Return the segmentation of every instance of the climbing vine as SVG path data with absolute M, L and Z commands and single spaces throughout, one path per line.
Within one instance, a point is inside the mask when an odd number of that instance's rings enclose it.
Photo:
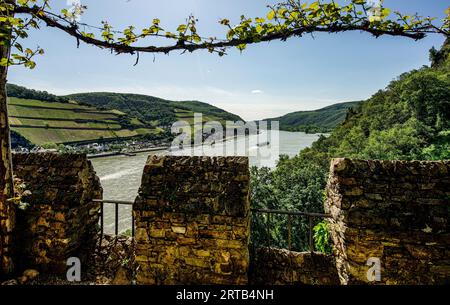
M 224 28 L 223 37 L 205 36 L 197 31 L 198 19 L 192 15 L 187 17 L 185 22 L 173 29 L 167 29 L 159 18 L 154 18 L 148 26 L 139 29 L 132 25 L 122 29 L 116 29 L 108 21 L 104 21 L 98 26 L 81 23 L 79 18 L 89 7 L 80 5 L 73 9 L 51 10 L 51 0 L 0 0 L 1 43 L 9 45 L 13 48 L 10 58 L 2 58 L 0 65 L 24 65 L 29 68 L 34 68 L 36 64 L 33 57 L 44 54 L 44 49 L 37 47 L 33 48 L 23 46 L 23 42 L 27 37 L 30 29 L 39 29 L 42 24 L 60 29 L 76 39 L 78 44 L 82 42 L 113 51 L 118 54 L 125 53 L 137 55 L 137 64 L 140 52 L 155 53 L 169 53 L 174 51 L 189 52 L 204 49 L 223 57 L 229 48 L 236 48 L 242 51 L 250 44 L 275 40 L 286 40 L 292 37 L 300 37 L 306 34 L 321 32 L 335 33 L 349 31 L 360 31 L 369 33 L 377 37 L 384 35 L 399 36 L 420 39 L 429 33 L 438 33 L 448 36 L 449 30 L 449 9 L 446 13 L 447 17 L 441 21 L 428 17 L 422 17 L 418 15 L 406 15 L 383 6 L 381 1 L 353 0 L 348 4 L 342 6 L 334 1 L 314 1 L 310 3 L 292 0 L 281 2 L 268 8 L 267 15 L 252 18 L 242 15 L 238 21 L 233 23 L 230 19 L 217 20 Z M 156 39 L 163 38 L 167 45 L 158 46 Z

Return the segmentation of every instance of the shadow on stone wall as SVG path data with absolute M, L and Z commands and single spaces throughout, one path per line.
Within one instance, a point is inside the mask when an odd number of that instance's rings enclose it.
M 98 178 L 95 173 L 90 161 L 83 154 L 66 154 L 41 153 L 37 154 L 13 154 L 14 175 L 24 183 L 26 188 L 31 194 L 22 199 L 29 205 L 23 210 L 16 207 L 16 226 L 14 238 L 15 242 L 16 272 L 29 268 L 35 268 L 41 271 L 51 273 L 65 273 L 67 268 L 66 263 L 68 258 L 74 256 L 81 259 L 82 265 L 93 249 L 97 238 L 100 205 L 91 201 L 95 199 L 102 199 L 102 189 Z
M 368 270 L 374 270 L 366 264 L 371 257 L 380 261 L 380 284 L 450 284 L 450 161 L 433 162 L 371 161 L 336 159 L 332 161 L 327 190 L 326 212 L 331 214 L 330 225 L 334 246 L 334 257 L 318 253 L 300 253 L 277 249 L 261 248 L 249 259 L 250 212 L 248 159 L 236 157 L 198 157 L 150 156 L 145 167 L 141 187 L 133 209 L 136 230 L 135 249 L 132 261 L 137 260 L 137 284 L 264 284 L 287 285 L 314 284 L 369 284 Z M 17 227 L 13 237 L 17 270 L 36 268 L 43 272 L 62 273 L 66 271 L 66 258 L 73 256 L 83 259 L 93 253 L 92 247 L 96 241 L 100 206 L 91 200 L 102 198 L 102 190 L 99 180 L 85 155 L 31 154 L 16 154 L 13 159 L 15 173 L 32 193 L 22 200 L 30 204 L 25 210 L 17 209 Z
M 250 264 L 249 281 L 251 285 L 337 285 L 340 283 L 335 263 L 334 257 L 322 253 L 314 252 L 294 252 L 283 249 L 269 248 L 259 248 L 251 258 Z
M 450 284 L 450 161 L 425 162 L 389 161 L 368 161 L 344 159 L 333 159 L 327 189 L 326 212 L 331 214 L 331 234 L 333 239 L 338 270 L 342 284 L 364 284 L 369 283 L 368 272 L 372 265 L 376 269 L 374 262 L 379 260 L 381 280 L 373 282 L 383 284 Z
M 150 156 L 144 170 L 140 191 L 133 208 L 136 228 L 136 260 L 139 266 L 136 279 L 139 284 L 244 284 L 248 282 L 247 272 L 249 261 L 249 252 L 248 247 L 250 228 L 249 177 L 248 159 L 241 157 L 196 157 Z

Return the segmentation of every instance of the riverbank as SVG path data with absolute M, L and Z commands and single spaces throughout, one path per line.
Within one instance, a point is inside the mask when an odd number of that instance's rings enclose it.
M 123 155 L 126 156 L 135 156 L 136 154 L 149 152 L 160 151 L 164 151 L 168 150 L 171 146 L 160 146 L 162 147 L 157 147 L 144 149 L 126 152 L 110 152 L 98 154 L 89 154 L 86 156 L 90 159 L 102 158 L 107 157 Z
M 141 182 L 143 170 L 150 154 L 165 155 L 165 154 L 176 155 L 190 155 L 190 150 L 168 151 L 165 145 L 158 145 L 157 149 L 162 149 L 156 152 L 152 147 L 153 151 L 140 153 L 133 157 L 125 157 L 121 155 L 114 155 L 109 157 L 97 158 L 92 159 L 92 163 L 97 174 L 101 181 L 104 192 L 104 197 L 112 200 L 134 201 L 138 193 Z M 313 145 L 311 144 L 321 136 L 302 133 L 285 132 L 281 131 L 279 141 L 271 141 L 270 145 L 274 152 L 269 155 L 256 154 L 256 156 L 251 156 L 248 150 L 264 150 L 265 148 L 255 146 L 257 142 L 254 137 L 251 141 L 255 143 L 254 147 L 247 147 L 244 153 L 248 153 L 249 157 L 249 166 L 276 168 L 275 167 L 280 155 L 286 155 L 290 157 L 297 155 L 300 150 Z M 132 212 L 130 206 L 124 206 L 119 208 L 119 232 L 123 232 L 131 228 L 131 219 Z M 113 234 L 115 221 L 115 212 L 114 205 L 105 204 L 105 217 L 104 221 L 106 233 Z M 225 151 L 220 149 L 223 143 L 216 143 L 217 149 L 206 146 L 202 154 L 212 156 L 224 155 Z M 248 137 L 238 137 L 236 146 L 240 145 L 244 146 Z M 266 139 L 258 139 L 263 142 Z
M 182 148 L 178 149 L 174 149 L 169 145 L 165 146 L 163 146 L 141 149 L 132 151 L 122 152 L 118 151 L 112 152 L 108 152 L 97 154 L 89 154 L 86 156 L 90 159 L 102 158 L 106 157 L 119 156 L 121 155 L 126 156 L 135 156 L 136 154 L 149 152 L 162 151 L 169 151 L 169 152 L 178 150 L 182 150 Z M 214 145 L 215 144 L 221 144 L 227 141 L 234 140 L 238 137 L 235 135 L 236 136 L 227 137 L 222 140 L 215 141 Z M 205 143 L 201 143 L 203 144 L 192 145 L 192 148 L 200 147 L 205 145 Z

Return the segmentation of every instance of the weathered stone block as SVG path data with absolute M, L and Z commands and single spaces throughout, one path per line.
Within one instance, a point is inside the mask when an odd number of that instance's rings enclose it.
M 185 234 L 186 232 L 186 227 L 178 227 L 172 226 L 172 231 L 178 234 Z
M 17 251 L 17 271 L 34 268 L 44 272 L 61 273 L 66 271 L 66 260 L 72 256 L 77 256 L 84 262 L 89 257 L 89 253 L 96 240 L 99 217 L 100 204 L 92 202 L 92 199 L 102 199 L 102 189 L 91 163 L 84 154 L 70 154 L 41 153 L 37 154 L 13 154 L 13 164 L 15 176 L 21 179 L 32 194 L 22 199 L 30 205 L 24 210 L 17 210 L 17 224 L 15 239 L 20 241 L 20 247 L 16 247 Z
M 370 161 L 343 159 L 334 159 L 331 163 L 330 175 L 327 187 L 327 200 L 325 204 L 325 211 L 331 214 L 331 232 L 340 280 L 342 284 L 368 283 L 367 272 L 370 267 L 366 264 L 370 257 L 380 258 L 381 267 L 381 284 L 442 284 L 450 282 L 450 277 L 447 271 L 450 261 L 444 259 L 450 248 L 450 202 L 447 193 L 450 188 L 450 161 L 433 162 L 381 161 Z M 354 190 L 363 190 L 362 194 Z
M 339 279 L 334 258 L 331 256 L 321 253 L 299 252 L 295 252 L 282 249 L 270 248 L 260 248 L 255 251 L 254 257 L 252 257 L 249 276 L 251 284 L 260 285 L 333 285 L 339 284 Z
M 139 266 L 137 280 L 138 284 L 246 284 L 249 256 L 248 251 L 250 206 L 249 201 L 249 175 L 247 158 L 235 157 L 220 157 L 216 158 L 198 157 L 150 156 L 145 167 L 140 190 L 134 206 L 136 227 L 147 234 L 148 240 L 139 237 L 145 234 L 136 230 L 136 260 Z M 159 253 L 155 258 L 154 252 Z

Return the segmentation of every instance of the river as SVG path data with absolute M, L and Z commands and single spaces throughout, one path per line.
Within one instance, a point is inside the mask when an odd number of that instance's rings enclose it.
M 248 154 L 250 166 L 267 167 L 274 168 L 278 159 L 281 154 L 287 155 L 291 157 L 297 155 L 300 150 L 309 146 L 319 138 L 320 134 L 308 134 L 300 132 L 289 132 L 279 131 L 279 140 L 270 141 L 270 135 L 268 139 L 271 145 L 265 146 L 258 146 L 257 143 L 263 143 L 268 135 L 252 136 L 238 137 L 236 141 L 231 140 L 224 143 L 220 143 L 213 146 L 200 147 L 190 150 L 158 151 L 143 153 L 139 153 L 135 156 L 115 156 L 92 159 L 93 165 L 97 174 L 100 178 L 104 191 L 104 199 L 132 201 L 136 198 L 141 181 L 142 172 L 149 155 L 190 155 L 188 154 L 214 156 L 221 155 Z M 125 206 L 120 206 L 119 213 L 119 231 L 122 232 L 131 228 L 131 207 Z M 111 204 L 105 204 L 105 211 L 104 228 L 105 232 L 110 234 L 114 232 L 114 206 Z M 230 149 L 230 145 L 237 145 L 234 147 L 243 147 L 244 152 L 238 148 Z

